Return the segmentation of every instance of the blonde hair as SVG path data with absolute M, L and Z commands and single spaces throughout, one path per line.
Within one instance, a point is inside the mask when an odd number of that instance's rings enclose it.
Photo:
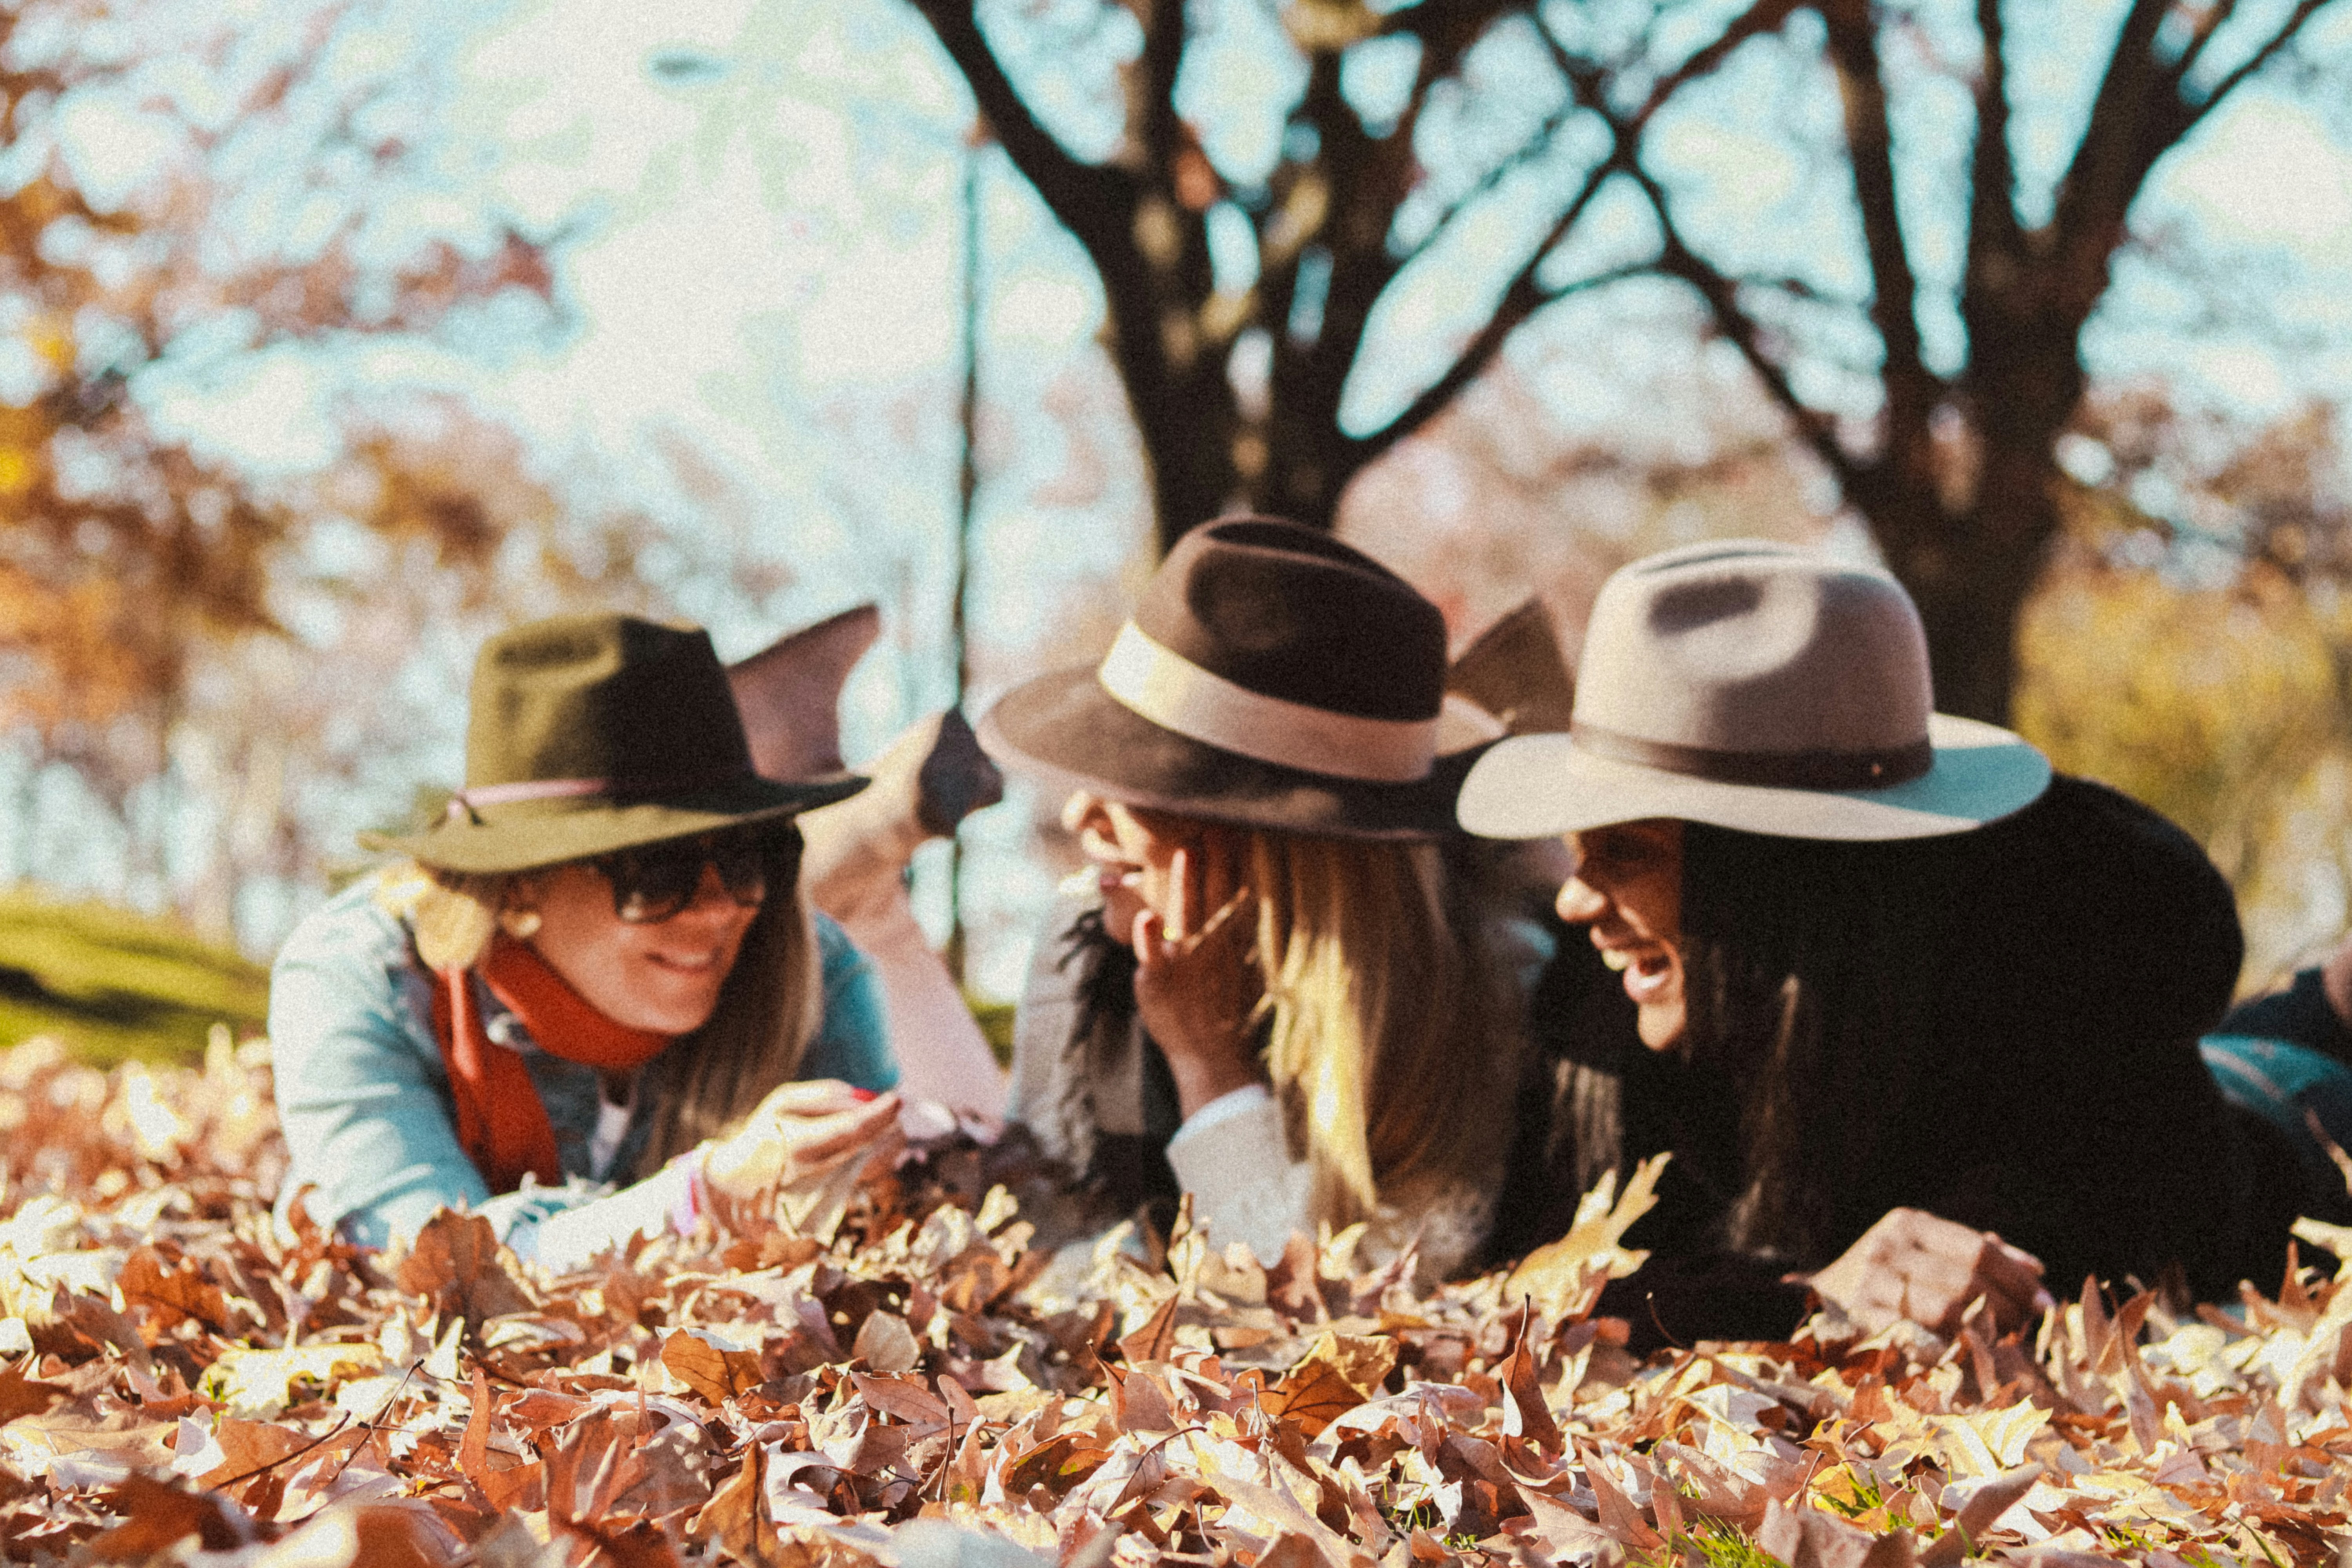
M 655 1121 L 635 1173 L 648 1176 L 678 1153 L 732 1130 L 775 1087 L 793 1079 L 821 1020 L 823 998 L 816 939 L 809 911 L 796 886 L 772 889 L 748 928 L 711 1016 L 702 1026 L 675 1041 L 642 1070 L 637 1092 L 651 1097 Z M 479 875 L 447 872 L 413 863 L 384 877 L 378 900 L 408 921 L 419 957 L 433 971 L 473 966 L 485 953 L 524 873 Z
M 1256 893 L 1256 959 L 1266 985 L 1262 1007 L 1270 1023 L 1265 1062 L 1295 1148 L 1311 1168 L 1314 1215 L 1337 1226 L 1369 1217 L 1382 1204 L 1461 1184 L 1486 1185 L 1500 1157 L 1496 1140 L 1517 1090 L 1517 1040 L 1498 971 L 1489 959 L 1478 921 L 1434 845 L 1313 837 L 1250 830 L 1246 845 L 1247 884 Z

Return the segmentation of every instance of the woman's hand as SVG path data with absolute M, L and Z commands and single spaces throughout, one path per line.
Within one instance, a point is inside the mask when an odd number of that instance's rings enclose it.
M 1131 941 L 1139 963 L 1134 981 L 1139 1016 L 1168 1060 L 1184 1117 L 1226 1093 L 1261 1080 L 1252 1026 L 1264 985 L 1254 954 L 1253 894 L 1237 880 L 1230 836 L 1212 830 L 1199 847 L 1182 847 L 1173 853 L 1168 915 L 1147 910 L 1135 916 Z
M 2042 1261 L 1990 1232 L 1977 1231 L 1917 1209 L 1895 1208 L 1874 1224 L 1842 1257 L 1806 1280 L 1817 1293 L 1873 1332 L 1904 1318 L 1948 1336 L 1956 1331 L 1968 1308 L 1980 1297 L 1990 1305 L 1998 1330 L 2004 1333 L 2028 1323 L 2052 1301 L 2042 1284 Z
M 898 1128 L 899 1097 L 895 1091 L 875 1096 L 836 1079 L 786 1082 L 768 1095 L 733 1134 L 709 1143 L 703 1163 L 703 1182 L 714 1196 L 733 1204 L 746 1204 L 810 1178 L 831 1173 L 850 1160 L 863 1156 L 867 1172 L 894 1159 L 903 1142 Z

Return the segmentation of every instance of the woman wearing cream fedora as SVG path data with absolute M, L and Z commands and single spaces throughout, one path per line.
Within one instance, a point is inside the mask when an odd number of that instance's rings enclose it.
M 1464 826 L 1492 837 L 1567 835 L 1580 862 L 1558 902 L 1619 974 L 1634 1030 L 1584 1032 L 1560 1110 L 1573 1152 L 1559 1184 L 1571 1190 L 1633 1158 L 1672 1150 L 1660 1206 L 1629 1238 L 1654 1254 L 1612 1305 L 1642 1331 L 1676 1338 L 1783 1336 L 1796 1326 L 1807 1287 L 1869 1325 L 1906 1317 L 1948 1331 L 1979 1297 L 2005 1328 L 2084 1278 L 2181 1280 L 2206 1300 L 2278 1266 L 2291 1217 L 2313 1199 L 2277 1109 L 2227 1099 L 2200 1058 L 2199 1038 L 2226 1007 L 2242 952 L 2230 889 L 2187 836 L 2110 790 L 2053 773 L 2040 752 L 2006 730 L 1931 712 L 1925 639 L 1909 597 L 1885 574 L 1780 544 L 1725 541 L 1637 561 L 1605 584 L 1589 623 L 1570 732 L 1504 740 L 1471 770 L 1458 806 Z
M 798 891 L 796 813 L 852 795 L 865 781 L 846 774 L 788 784 L 757 775 L 726 676 L 705 633 L 611 614 L 539 621 L 491 637 L 478 658 L 471 698 L 466 782 L 435 826 L 409 836 L 362 836 L 405 862 L 352 887 L 296 929 L 273 967 L 269 1015 L 276 1094 L 291 1158 L 281 1201 L 367 1245 L 413 1234 L 440 1207 L 469 1205 L 490 1216 L 510 1246 L 553 1267 L 577 1262 L 633 1235 L 694 1226 L 704 1213 L 886 1150 L 895 1136 L 896 1078 L 869 967 L 829 921 L 811 916 Z
M 1390 1256 L 1415 1240 L 1424 1272 L 1449 1273 L 1476 1253 L 1490 1221 L 1518 1062 L 1508 992 L 1437 846 L 1449 833 L 1462 763 L 1445 753 L 1445 632 L 1440 613 L 1400 578 L 1327 533 L 1269 519 L 1229 518 L 1193 530 L 1169 553 L 1102 665 L 1043 676 L 1012 690 L 982 721 L 980 738 L 1003 763 L 1070 792 L 1064 817 L 1095 865 L 1087 893 L 1043 942 L 1018 1020 L 1010 1120 L 1108 1194 L 1114 1210 L 1188 1190 L 1216 1246 L 1241 1240 L 1270 1262 L 1294 1232 L 1370 1221 L 1366 1254 Z

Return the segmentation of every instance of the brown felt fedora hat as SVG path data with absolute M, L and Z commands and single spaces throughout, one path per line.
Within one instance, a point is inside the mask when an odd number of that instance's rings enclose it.
M 418 833 L 361 835 L 365 848 L 405 854 L 429 867 L 465 874 L 519 871 L 791 815 L 853 795 L 866 781 L 842 772 L 786 784 L 757 773 L 728 678 L 705 631 L 614 614 L 585 614 L 540 620 L 493 636 L 478 657 L 470 695 L 465 786 L 452 795 L 443 817 Z
M 2044 792 L 2052 773 L 2046 758 L 2016 734 L 1992 725 L 1933 712 L 1927 642 L 1916 606 L 1892 576 L 1811 550 L 1762 541 L 1725 541 L 1671 551 L 1628 564 L 1605 582 L 1588 623 L 1569 732 L 1505 739 L 1476 761 L 1460 795 L 1461 825 L 1487 837 L 1528 839 L 1648 817 L 1673 817 L 1771 836 L 1838 840 L 1890 840 L 1963 832 L 2022 809 Z
M 1483 714 L 1455 712 L 1446 699 L 1446 631 L 1440 611 L 1398 575 L 1328 533 L 1276 519 L 1234 516 L 1191 530 L 1167 555 L 1102 664 L 1040 676 L 1009 691 L 982 720 L 980 740 L 1004 764 L 1124 802 L 1210 820 L 1321 836 L 1415 840 L 1454 832 L 1453 802 L 1469 756 L 1455 742 L 1489 739 L 1499 728 Z

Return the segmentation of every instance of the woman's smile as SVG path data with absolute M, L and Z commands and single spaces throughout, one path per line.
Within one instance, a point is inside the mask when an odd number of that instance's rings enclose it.
M 1679 1041 L 1687 1021 L 1680 945 L 1681 824 L 1666 818 L 1601 826 L 1573 837 L 1578 868 L 1560 889 L 1556 910 L 1564 921 L 1585 924 L 1605 966 L 1621 974 L 1623 990 L 1637 1007 L 1637 1027 L 1643 1043 L 1657 1050 Z
M 757 909 L 737 903 L 707 865 L 691 903 L 666 921 L 633 924 L 615 916 L 610 884 L 602 873 L 576 862 L 537 874 L 532 879 L 532 901 L 542 920 L 530 942 L 575 991 L 604 1015 L 629 1026 L 674 1035 L 689 1033 L 710 1018 Z

